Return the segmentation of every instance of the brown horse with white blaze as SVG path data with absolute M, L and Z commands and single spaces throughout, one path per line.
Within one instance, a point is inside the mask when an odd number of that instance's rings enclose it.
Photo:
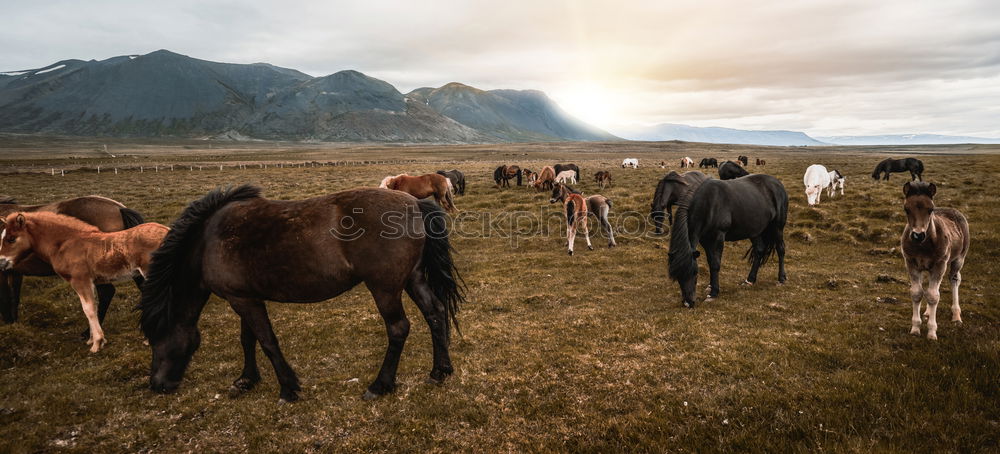
M 963 213 L 951 208 L 936 208 L 933 199 L 936 192 L 936 184 L 923 182 L 908 182 L 902 187 L 905 196 L 904 210 L 908 219 L 901 238 L 901 248 L 910 280 L 910 294 L 913 306 L 910 334 L 920 335 L 921 327 L 920 307 L 923 296 L 927 296 L 927 307 L 924 314 L 928 323 L 927 339 L 937 339 L 936 309 L 940 299 L 940 286 L 946 271 L 948 272 L 952 296 L 952 322 L 962 323 L 959 301 L 959 288 L 961 281 L 961 271 L 971 243 L 968 223 Z M 925 292 L 922 282 L 925 271 L 928 275 L 928 285 Z
M 19 204 L 13 197 L 0 197 L 0 220 L 15 212 L 49 212 L 67 215 L 81 220 L 105 232 L 117 231 L 136 226 L 145 222 L 141 214 L 114 200 L 99 196 L 83 196 L 45 204 L 31 205 Z M 6 271 L 0 271 L 0 314 L 6 323 L 17 322 L 20 302 L 20 293 L 23 276 L 51 276 L 56 274 L 49 264 L 34 255 L 23 260 L 14 267 Z M 99 320 L 103 320 L 112 299 L 116 292 L 113 284 L 98 284 L 96 288 L 99 303 L 98 310 Z M 141 284 L 141 279 L 137 279 L 136 284 Z
M 385 177 L 382 181 L 379 187 L 389 189 L 398 190 L 409 194 L 419 199 L 421 199 L 433 196 L 436 202 L 446 210 L 452 212 L 458 211 L 452 196 L 453 190 L 453 186 L 449 179 L 439 174 L 435 173 L 416 176 L 410 176 L 406 174 L 402 174 L 394 176 Z
M 21 212 L 8 215 L 3 224 L 3 231 L 0 235 L 0 269 L 10 269 L 33 254 L 51 265 L 55 272 L 69 283 L 77 293 L 89 324 L 91 352 L 97 352 L 104 346 L 105 339 L 98 315 L 95 284 L 106 284 L 125 278 L 130 278 L 136 271 L 145 276 L 152 254 L 166 235 L 169 228 L 155 223 L 147 223 L 125 230 L 109 233 L 102 232 L 96 227 L 72 217 L 46 212 L 26 213 Z

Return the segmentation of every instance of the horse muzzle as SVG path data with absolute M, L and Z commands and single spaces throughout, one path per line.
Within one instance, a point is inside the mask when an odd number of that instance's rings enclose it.
M 158 378 L 154 376 L 150 378 L 150 389 L 154 392 L 161 394 L 169 394 L 175 392 L 179 386 L 179 382 L 173 381 L 166 379 Z
M 912 240 L 919 243 L 924 241 L 926 238 L 926 233 L 924 232 L 911 232 L 910 236 Z
M 550 199 L 549 202 L 550 203 L 554 203 L 558 200 L 556 199 L 552 198 L 554 199 Z
M 6 257 L 0 257 L 0 271 L 5 271 L 10 269 L 13 268 L 13 261 L 10 259 Z

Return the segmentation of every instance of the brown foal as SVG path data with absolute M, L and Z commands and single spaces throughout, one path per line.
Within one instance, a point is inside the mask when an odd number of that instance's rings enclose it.
M 55 272 L 69 283 L 77 293 L 90 327 L 90 338 L 87 343 L 92 353 L 99 351 L 106 342 L 98 317 L 95 284 L 103 284 L 131 277 L 135 270 L 145 275 L 153 251 L 159 246 L 169 229 L 161 224 L 145 223 L 129 229 L 110 233 L 103 232 L 96 227 L 72 217 L 48 212 L 20 212 L 9 214 L 3 222 L 3 229 L 0 233 L 0 270 L 7 270 L 33 254 L 51 265 Z

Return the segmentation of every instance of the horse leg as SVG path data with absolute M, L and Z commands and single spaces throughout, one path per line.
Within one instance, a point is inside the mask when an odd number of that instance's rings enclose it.
M 236 397 L 252 389 L 261 379 L 256 359 L 256 349 L 257 341 L 252 328 L 246 320 L 241 318 L 241 336 L 240 340 L 244 355 L 244 366 L 240 377 L 234 381 L 230 388 L 230 397 Z
M 724 247 L 724 234 L 720 233 L 715 238 L 707 238 L 701 241 L 701 244 L 706 253 L 706 260 L 708 264 L 710 272 L 710 281 L 707 300 L 711 300 L 718 297 L 720 288 L 719 281 L 719 274 Z
M 98 321 L 103 324 L 104 319 L 112 299 L 116 293 L 116 288 L 111 284 L 95 285 L 98 303 Z M 81 336 L 85 339 L 90 339 L 90 329 L 88 328 L 82 332 Z
M 260 344 L 262 349 L 271 362 L 280 386 L 280 400 L 288 403 L 298 399 L 297 392 L 301 389 L 297 376 L 282 354 L 280 347 L 269 318 L 266 307 L 261 300 L 228 298 L 231 307 L 241 318 L 241 324 L 246 324 L 250 329 Z
M 776 243 L 775 248 L 778 258 L 778 284 L 784 284 L 787 279 L 785 268 L 785 243 L 783 237 L 783 229 L 777 229 L 775 241 Z
M 585 213 L 579 216 L 579 222 L 583 223 L 582 224 L 583 230 L 587 245 L 589 251 L 594 249 L 591 243 L 589 232 L 589 226 L 588 217 Z
M 575 239 L 575 222 L 567 222 L 567 232 L 568 250 L 568 254 L 572 256 L 574 252 L 573 248 Z
M 936 311 L 940 298 L 940 286 L 944 276 L 946 264 L 942 264 L 932 269 L 929 274 L 929 280 L 927 289 L 928 311 L 928 328 L 927 339 L 933 340 L 937 340 L 936 329 L 937 331 Z
M 93 353 L 99 352 L 106 342 L 98 317 L 97 308 L 95 301 L 95 289 L 93 281 L 85 279 L 75 278 L 70 281 L 71 286 L 77 293 L 81 303 L 82 309 L 88 321 L 90 333 L 90 337 L 86 344 L 91 345 L 90 351 Z
M 449 342 L 449 323 L 446 310 L 442 302 L 438 302 L 422 271 L 415 269 L 411 274 L 406 290 L 411 299 L 416 303 L 429 327 L 432 336 L 433 354 L 433 366 L 428 379 L 428 383 L 440 383 L 453 373 L 453 369 L 448 348 Z
M 950 277 L 950 286 L 952 294 L 952 321 L 960 324 L 962 323 L 961 314 L 961 309 L 959 303 L 959 288 L 962 280 L 960 271 L 964 264 L 964 258 L 959 258 L 950 262 Z
M 915 268 L 908 267 L 910 282 L 910 294 L 913 307 L 912 306 L 911 327 L 910 334 L 919 336 L 922 320 L 920 314 L 920 306 L 923 295 L 923 278 L 922 273 Z
M 606 205 L 601 208 L 600 214 L 601 214 L 600 220 L 603 228 L 605 232 L 608 237 L 608 246 L 609 248 L 617 246 L 616 244 L 612 227 L 608 219 L 608 214 L 609 210 Z
M 396 384 L 396 373 L 399 361 L 409 330 L 410 325 L 403 308 L 401 298 L 401 289 L 391 290 L 383 290 L 368 284 L 369 290 L 375 300 L 379 311 L 385 323 L 388 339 L 388 345 L 384 359 L 376 380 L 370 384 L 363 397 L 364 400 L 370 400 L 395 390 Z
M 5 323 L 13 323 L 17 320 L 16 307 L 14 301 L 13 278 L 14 273 L 4 272 L 0 272 L 0 315 Z

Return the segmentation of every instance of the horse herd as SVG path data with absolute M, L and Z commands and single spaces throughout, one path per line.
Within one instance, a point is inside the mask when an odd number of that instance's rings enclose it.
M 113 282 L 133 278 L 141 291 L 139 325 L 151 348 L 150 388 L 160 393 L 176 390 L 201 340 L 197 322 L 210 294 L 224 298 L 241 318 L 240 342 L 244 353 L 244 368 L 229 390 L 235 396 L 251 390 L 261 379 L 255 356 L 258 344 L 274 368 L 283 402 L 297 400 L 300 381 L 280 350 L 264 302 L 313 303 L 336 297 L 364 282 L 385 322 L 388 345 L 379 374 L 363 395 L 368 399 L 394 391 L 397 365 L 410 327 L 400 299 L 404 291 L 413 299 L 432 332 L 433 362 L 428 381 L 439 384 L 454 372 L 448 351 L 451 328 L 458 330 L 457 312 L 465 299 L 463 281 L 453 261 L 445 210 L 456 212 L 453 196 L 466 193 L 465 174 L 454 169 L 418 176 L 402 174 L 383 178 L 379 188 L 358 188 L 302 200 L 286 201 L 265 199 L 257 187 L 249 185 L 217 189 L 190 203 L 170 227 L 144 221 L 139 213 L 115 201 L 99 196 L 81 197 L 43 205 L 20 205 L 12 198 L 0 198 L 0 300 L 5 323 L 17 321 L 22 276 L 60 275 L 76 291 L 90 328 L 85 333 L 91 352 L 99 352 L 106 342 L 101 325 L 115 291 Z M 747 156 L 718 165 L 719 180 L 698 171 L 669 172 L 656 185 L 649 214 L 659 235 L 665 219 L 671 226 L 667 266 L 670 278 L 678 283 L 684 307 L 695 307 L 700 244 L 710 269 L 707 302 L 719 296 L 719 275 L 725 242 L 751 240 L 746 256 L 751 268 L 743 284 L 754 285 L 760 268 L 774 255 L 778 260 L 777 282 L 786 282 L 784 229 L 788 214 L 788 195 L 783 184 L 771 175 L 747 172 Z M 871 176 L 876 180 L 893 172 L 911 172 L 911 180 L 903 186 L 907 222 L 900 244 L 910 278 L 913 309 L 911 334 L 921 334 L 921 301 L 926 295 L 927 338 L 936 339 L 936 314 L 940 284 L 947 272 L 952 287 L 952 321 L 961 322 L 958 290 L 970 240 L 967 220 L 958 210 L 934 207 L 935 184 L 922 182 L 923 163 L 909 158 L 880 162 Z M 587 219 L 593 213 L 613 248 L 617 244 L 608 217 L 613 201 L 601 195 L 585 196 L 568 185 L 580 181 L 580 168 L 574 164 L 555 164 L 536 172 L 513 165 L 502 165 L 492 172 L 497 188 L 509 187 L 511 181 L 551 192 L 550 203 L 562 202 L 566 221 L 568 254 L 572 255 L 576 232 L 580 229 L 592 250 Z M 813 164 L 804 173 L 805 192 L 810 205 L 818 204 L 822 190 L 844 192 L 844 175 Z M 612 183 L 609 170 L 593 174 L 601 189 Z M 923 288 L 923 274 L 929 274 L 928 288 Z M 705 158 L 700 163 L 711 166 L 715 158 Z

